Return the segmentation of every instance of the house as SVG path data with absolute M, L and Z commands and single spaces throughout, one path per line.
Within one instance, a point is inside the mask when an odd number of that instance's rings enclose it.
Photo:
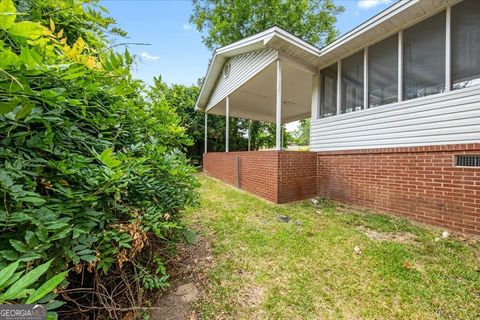
M 229 152 L 227 120 L 225 152 L 211 153 L 205 147 L 204 170 L 207 174 L 274 202 L 282 203 L 318 196 L 327 197 L 348 203 L 408 217 L 418 221 L 470 233 L 480 234 L 480 1 L 466 0 L 410 0 L 397 3 L 323 48 L 318 48 L 277 27 L 265 31 L 216 50 L 211 62 L 196 105 L 196 110 L 205 112 L 205 128 L 208 124 L 208 114 L 213 114 L 272 122 L 276 124 L 276 151 Z M 305 118 L 311 118 L 310 152 L 281 151 L 281 124 Z

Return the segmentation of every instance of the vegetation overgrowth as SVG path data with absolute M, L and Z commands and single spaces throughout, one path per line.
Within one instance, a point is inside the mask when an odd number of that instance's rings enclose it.
M 170 243 L 181 238 L 184 229 L 179 219 L 183 208 L 196 203 L 196 180 L 182 150 L 191 143 L 175 111 L 163 97 L 144 89 L 143 82 L 132 79 L 131 70 L 134 59 L 126 49 L 122 52 L 108 40 L 112 35 L 125 36 L 125 32 L 115 27 L 113 19 L 105 16 L 106 10 L 99 5 L 97 0 L 0 0 L 0 187 L 2 202 L 0 210 L 0 271 L 9 267 L 16 272 L 9 275 L 10 284 L 22 278 L 11 279 L 12 274 L 22 274 L 48 262 L 49 269 L 38 275 L 41 282 L 70 270 L 67 278 L 49 289 L 55 293 L 47 296 L 50 300 L 76 301 L 73 309 L 83 308 L 82 303 L 95 305 L 94 312 L 108 309 L 110 317 L 119 317 L 115 310 L 118 302 L 111 295 L 110 285 L 120 291 L 128 286 L 139 288 L 140 294 L 130 293 L 129 298 L 141 296 L 144 288 L 159 288 L 168 285 L 164 261 Z M 93 292 L 88 301 L 71 298 L 71 288 L 91 287 Z M 8 295 L 10 302 L 22 302 L 35 292 L 30 283 L 17 296 Z M 157 257 L 144 247 L 157 245 Z

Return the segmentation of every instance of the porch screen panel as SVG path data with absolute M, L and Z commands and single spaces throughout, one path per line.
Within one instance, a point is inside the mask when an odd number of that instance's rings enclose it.
M 369 57 L 368 68 L 369 72 L 368 79 L 369 105 L 370 108 L 396 102 L 398 101 L 398 35 L 394 35 L 368 48 L 368 59 Z
M 480 1 L 464 1 L 451 7 L 451 69 L 452 89 L 458 89 L 472 86 L 480 84 Z
M 343 60 L 342 61 L 342 66 L 341 71 L 342 76 L 341 83 L 341 113 L 347 113 L 362 110 L 363 106 L 363 101 L 364 87 L 363 83 L 364 75 L 364 53 L 363 50 Z
M 445 90 L 445 71 L 446 39 L 446 15 L 444 11 L 405 30 L 403 34 L 403 95 L 405 100 L 426 96 L 442 92 Z
M 321 78 L 320 103 L 320 117 L 323 118 L 332 116 L 337 114 L 337 109 L 337 71 L 337 65 L 336 63 L 325 69 L 320 72 Z

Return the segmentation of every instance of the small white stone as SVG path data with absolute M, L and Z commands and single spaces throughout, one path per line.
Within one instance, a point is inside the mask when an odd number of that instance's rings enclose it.
M 439 242 L 441 239 L 438 237 L 437 236 L 434 240 L 435 242 Z
M 355 246 L 354 249 L 354 253 L 358 255 L 360 255 L 362 252 L 360 248 L 361 247 Z
M 444 238 L 448 238 L 450 234 L 448 231 L 444 231 L 442 234 L 443 239 Z

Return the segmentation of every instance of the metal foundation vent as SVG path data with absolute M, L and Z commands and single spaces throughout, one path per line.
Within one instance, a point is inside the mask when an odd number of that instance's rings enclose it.
M 456 155 L 455 158 L 455 166 L 462 167 L 480 167 L 480 155 Z

